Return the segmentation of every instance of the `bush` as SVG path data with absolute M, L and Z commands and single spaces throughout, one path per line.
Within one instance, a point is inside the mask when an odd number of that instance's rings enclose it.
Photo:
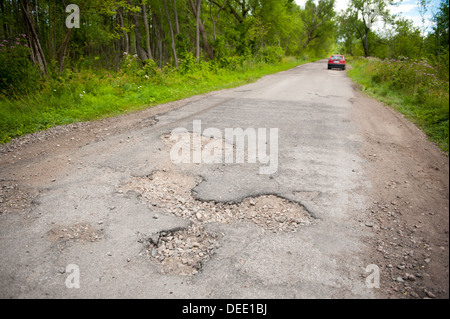
M 196 68 L 197 62 L 195 57 L 193 53 L 191 52 L 187 52 L 183 54 L 179 60 L 179 69 L 181 74 L 187 74 L 193 72 Z
M 141 65 L 138 59 L 138 58 L 137 54 L 132 55 L 127 52 L 123 52 L 123 59 L 121 63 L 121 73 L 123 74 L 127 74 L 132 76 L 136 75 L 136 72 L 141 69 Z
M 388 59 L 384 60 L 372 59 L 369 65 L 373 81 L 377 83 L 388 83 L 394 88 L 408 94 L 416 94 L 421 93 L 432 94 L 438 92 L 443 92 L 448 93 L 449 89 L 448 82 L 438 79 L 437 75 L 438 71 L 436 67 L 430 65 L 427 60 L 412 60 L 406 57 L 401 57 L 398 59 Z
M 20 37 L 17 37 L 12 40 L 2 40 L 0 43 L 0 94 L 9 98 L 15 98 L 32 93 L 39 89 L 40 85 L 40 72 L 39 67 L 31 62 L 30 57 L 31 53 L 25 39 L 25 35 L 21 35 Z
M 260 61 L 266 63 L 272 63 L 270 64 L 276 63 L 280 63 L 282 60 L 284 56 L 284 51 L 281 47 L 273 46 L 267 46 L 269 47 L 264 47 L 259 50 L 257 56 Z
M 225 69 L 234 70 L 239 67 L 242 67 L 243 64 L 245 60 L 246 59 L 242 56 L 227 56 L 229 57 L 224 57 L 220 59 L 218 66 L 220 68 Z

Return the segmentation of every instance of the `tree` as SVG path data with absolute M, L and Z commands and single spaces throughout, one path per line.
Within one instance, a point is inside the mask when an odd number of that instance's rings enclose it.
M 449 0 L 441 0 L 439 8 L 433 16 L 433 20 L 435 24 L 433 28 L 433 33 L 429 36 L 431 44 L 429 47 L 431 57 L 435 57 L 437 60 L 436 64 L 438 65 L 439 74 L 439 78 L 445 78 L 448 82 L 449 72 Z
M 25 27 L 25 31 L 31 47 L 32 57 L 33 61 L 37 62 L 42 72 L 46 76 L 48 76 L 48 71 L 46 59 L 43 51 L 41 45 L 40 40 L 36 31 L 33 17 L 31 13 L 31 5 L 29 0 L 20 0 L 19 2 L 22 10 L 24 23 Z M 18 8 L 15 9 L 19 12 Z
M 142 2 L 142 7 L 143 17 L 145 29 L 145 40 L 148 58 L 153 60 L 153 58 L 150 41 L 150 33 L 148 19 L 147 14 L 147 10 L 146 1 L 144 0 Z
M 363 45 L 365 57 L 370 56 L 369 39 L 369 35 L 375 23 L 381 19 L 386 22 L 392 20 L 388 9 L 388 5 L 393 4 L 393 0 L 371 0 L 367 1 L 359 0 L 351 0 L 346 13 L 345 21 L 352 27 Z
M 202 22 L 201 18 L 201 14 L 202 0 L 197 0 L 194 4 L 193 0 L 189 0 L 193 14 L 196 20 L 196 39 L 195 43 L 196 49 L 196 58 L 199 59 L 200 57 L 200 33 L 201 35 L 203 44 L 206 52 L 211 60 L 215 59 L 214 58 L 214 52 L 208 40 L 205 28 Z
M 303 23 L 303 27 L 305 38 L 303 45 L 303 48 L 305 48 L 309 45 L 315 40 L 321 38 L 326 34 L 332 33 L 335 28 L 333 20 L 336 14 L 334 10 L 335 0 L 319 0 L 318 5 L 312 0 L 308 0 L 305 5 L 305 9 L 301 12 L 300 16 Z
M 175 65 L 177 69 L 179 68 L 178 59 L 176 50 L 174 33 L 173 29 L 170 15 L 168 9 L 166 0 L 163 0 L 164 4 L 164 7 L 167 19 L 169 26 L 170 33 L 171 39 L 171 44 L 174 60 Z

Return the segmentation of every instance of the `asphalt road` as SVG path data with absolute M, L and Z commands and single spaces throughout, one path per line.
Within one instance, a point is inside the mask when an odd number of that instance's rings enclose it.
M 8 145 L 2 152 L 0 178 L 3 184 L 3 212 L 0 216 L 0 297 L 5 298 L 378 298 L 385 296 L 390 283 L 382 282 L 381 290 L 367 284 L 369 264 L 382 265 L 373 256 L 374 227 L 365 222 L 369 207 L 373 204 L 374 178 L 363 151 L 367 139 L 360 120 L 371 114 L 355 112 L 355 102 L 362 101 L 345 71 L 327 70 L 326 61 L 319 61 L 264 78 L 253 84 L 212 93 L 129 115 L 45 133 L 14 147 Z M 257 162 L 173 163 L 169 135 L 175 128 L 184 128 L 190 137 L 200 120 L 202 130 L 213 128 L 224 135 L 227 129 L 273 130 L 278 136 L 266 134 L 268 152 L 273 145 L 272 167 L 276 170 L 265 175 L 260 169 L 270 165 L 257 156 Z M 214 250 L 205 250 L 207 257 L 197 264 L 195 273 L 183 274 L 176 264 L 187 246 L 167 247 L 164 268 L 155 257 L 157 253 L 149 239 L 153 236 L 162 237 L 171 231 L 177 236 L 191 226 L 202 229 L 196 236 L 215 244 Z M 295 227 L 282 229 L 283 220 L 256 222 L 257 216 L 247 217 L 258 208 L 261 214 L 276 205 L 292 206 L 300 212 L 307 222 L 290 223 Z M 448 179 L 448 159 L 435 150 L 441 176 Z M 437 201 L 448 208 L 448 182 Z M 247 218 L 233 217 L 233 208 Z M 448 258 L 448 241 L 441 244 Z M 186 234 L 177 243 L 185 244 Z M 440 290 L 448 294 L 448 284 Z M 442 225 L 448 229 L 448 216 Z M 448 268 L 442 275 L 448 279 Z M 220 141 L 232 145 L 233 141 Z

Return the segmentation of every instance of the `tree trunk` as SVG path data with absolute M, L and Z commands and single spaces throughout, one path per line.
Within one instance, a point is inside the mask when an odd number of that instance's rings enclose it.
M 59 71 L 62 72 L 64 64 L 64 62 L 71 34 L 73 29 L 69 29 L 63 42 L 58 50 L 58 59 Z
M 199 27 L 202 38 L 203 43 L 205 50 L 207 53 L 211 61 L 212 60 L 214 59 L 214 51 L 208 41 L 206 32 L 203 24 L 200 19 Z
M 200 16 L 201 2 L 203 0 L 197 0 L 195 11 L 194 13 L 196 17 L 196 40 L 195 45 L 196 49 L 196 59 L 199 60 L 200 58 L 200 28 L 199 26 L 201 22 Z
M 132 21 L 134 25 L 135 42 L 136 48 L 136 52 L 138 56 L 141 60 L 148 60 L 148 56 L 146 51 L 143 49 L 141 45 L 142 41 L 142 37 L 139 28 L 139 18 L 137 14 L 133 12 L 131 15 Z
M 155 55 L 159 63 L 159 67 L 162 67 L 164 63 L 164 56 L 165 48 L 163 39 L 165 38 L 164 31 L 162 25 L 162 20 L 161 20 L 159 15 L 155 12 L 153 12 L 153 19 L 152 19 L 154 26 L 153 28 L 154 30 L 156 41 L 156 50 Z
M 176 35 L 180 34 L 180 30 L 179 21 L 178 17 L 177 4 L 176 0 L 173 0 L 174 10 L 174 15 L 176 31 Z
M 163 0 L 166 14 L 169 26 L 171 38 L 171 43 L 172 49 L 175 65 L 177 69 L 179 68 L 176 50 L 175 43 L 175 41 L 173 29 L 171 20 L 167 6 L 167 1 L 165 0 Z
M 124 22 L 124 20 L 122 12 L 119 8 L 117 11 L 117 12 L 121 29 L 122 29 L 123 35 L 123 43 L 122 47 L 123 51 L 128 53 L 130 50 L 129 42 L 129 38 L 128 34 L 125 29 Z
M 369 47 L 368 40 L 369 34 L 369 30 L 367 27 L 365 30 L 364 45 L 365 58 L 366 57 L 370 56 L 369 55 Z
M 148 58 L 153 60 L 153 57 L 150 44 L 150 37 L 149 26 L 147 16 L 147 11 L 145 3 L 142 3 L 142 7 L 144 23 L 146 36 L 145 41 L 146 39 L 146 46 Z
M 203 24 L 201 20 L 201 1 L 203 0 L 197 0 L 197 2 L 195 6 L 192 0 L 190 0 L 190 3 L 195 17 L 197 22 L 196 25 L 196 56 L 198 60 L 200 57 L 200 33 L 202 38 L 202 39 L 205 50 L 208 55 L 208 56 L 212 61 L 214 58 L 214 51 L 208 41 L 206 32 Z
M 2 38 L 6 39 L 7 37 L 8 39 L 7 30 L 7 24 L 5 20 L 4 19 L 2 26 Z M 7 13 L 5 13 L 4 0 L 0 0 L 0 7 L 1 13 L 3 16 Z
M 59 71 L 62 72 L 63 70 L 64 63 L 66 54 L 73 28 L 70 28 L 67 32 L 64 40 L 57 52 L 58 61 L 59 65 Z M 81 3 L 80 7 L 81 7 L 85 4 L 86 0 L 85 0 Z M 65 7 L 64 0 L 63 2 L 63 3 Z M 26 0 L 28 1 L 30 0 Z
M 217 23 L 213 16 L 212 11 L 212 7 L 213 1 L 210 1 L 210 14 L 213 25 L 213 28 L 214 40 L 217 40 L 216 27 L 216 23 Z M 217 14 L 217 20 L 219 19 L 221 11 L 225 8 L 225 4 L 226 5 L 228 0 L 224 0 L 224 2 L 222 6 L 219 6 L 219 10 Z
M 32 49 L 35 62 L 37 62 L 44 76 L 48 76 L 48 70 L 46 60 L 38 37 L 34 25 L 33 18 L 30 12 L 30 4 L 29 0 L 19 0 L 22 10 L 25 23 L 25 27 L 28 40 L 29 40 L 31 49 Z

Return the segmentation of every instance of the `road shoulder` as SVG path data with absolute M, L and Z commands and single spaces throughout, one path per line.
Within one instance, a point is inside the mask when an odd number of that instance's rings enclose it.
M 449 258 L 448 250 L 449 228 L 449 159 L 438 147 L 427 139 L 426 135 L 399 113 L 356 90 L 352 108 L 353 120 L 356 124 L 364 141 L 361 150 L 361 157 L 366 161 L 365 172 L 372 184 L 371 197 L 372 204 L 361 218 L 361 223 L 373 230 L 374 236 L 367 241 L 371 251 L 368 257 L 368 263 L 380 266 L 381 286 L 378 292 L 381 297 L 392 298 L 449 298 L 448 286 L 449 280 L 448 274 Z

